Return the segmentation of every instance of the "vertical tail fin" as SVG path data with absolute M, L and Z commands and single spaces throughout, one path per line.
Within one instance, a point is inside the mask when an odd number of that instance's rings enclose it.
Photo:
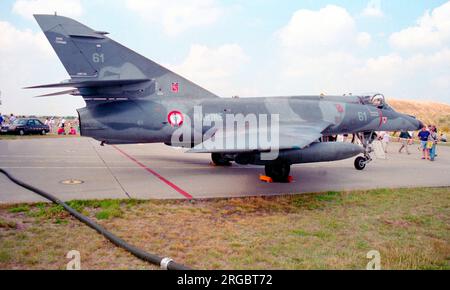
M 36 20 L 40 26 L 71 78 L 83 81 L 91 80 L 102 81 L 148 79 L 152 80 L 154 88 L 151 93 L 158 95 L 171 96 L 182 96 L 192 98 L 213 98 L 217 96 L 167 69 L 127 48 L 107 37 L 107 32 L 96 31 L 70 18 L 53 15 L 35 15 Z

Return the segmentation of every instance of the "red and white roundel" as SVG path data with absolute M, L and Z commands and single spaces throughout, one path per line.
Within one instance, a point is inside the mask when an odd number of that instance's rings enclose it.
M 184 121 L 184 117 L 182 113 L 178 111 L 172 111 L 168 116 L 168 120 L 169 124 L 173 127 L 180 127 L 182 126 Z

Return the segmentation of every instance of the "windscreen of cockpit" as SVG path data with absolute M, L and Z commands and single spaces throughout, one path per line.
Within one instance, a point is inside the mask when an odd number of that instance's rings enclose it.
M 369 96 L 365 96 L 361 98 L 361 100 L 363 104 L 372 105 L 380 109 L 385 109 L 389 108 L 388 104 L 386 102 L 384 95 L 380 94 L 376 94 L 376 95 Z

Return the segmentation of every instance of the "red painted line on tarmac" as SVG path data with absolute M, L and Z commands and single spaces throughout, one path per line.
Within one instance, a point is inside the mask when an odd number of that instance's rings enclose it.
M 121 153 L 126 157 L 131 160 L 144 169 L 162 181 L 189 200 L 193 199 L 193 196 L 188 193 L 176 185 L 165 178 L 155 171 L 151 169 L 136 159 L 117 147 L 113 145 L 112 147 L 114 148 Z

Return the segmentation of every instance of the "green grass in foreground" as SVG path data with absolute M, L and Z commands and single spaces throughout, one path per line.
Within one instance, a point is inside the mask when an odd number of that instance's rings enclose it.
M 260 198 L 246 198 L 189 202 L 185 201 L 73 201 L 70 205 L 96 220 L 110 230 L 131 243 L 152 253 L 171 257 L 179 262 L 198 269 L 365 269 L 367 262 L 366 255 L 369 250 L 378 250 L 381 254 L 383 269 L 450 269 L 450 188 L 430 188 L 426 189 L 376 190 Z M 65 255 L 71 250 L 81 251 L 82 269 L 144 269 L 152 267 L 108 243 L 104 238 L 69 216 L 60 207 L 46 204 L 18 205 L 0 208 L 0 269 L 64 269 L 67 262 Z

